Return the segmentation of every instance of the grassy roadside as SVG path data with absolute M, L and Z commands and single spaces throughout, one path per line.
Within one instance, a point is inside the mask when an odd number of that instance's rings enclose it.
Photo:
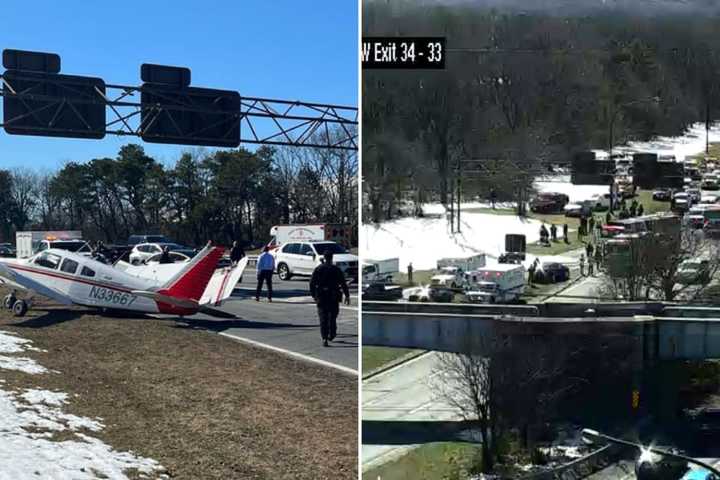
M 173 478 L 225 479 L 230 478 L 319 479 L 357 479 L 357 379 L 263 350 L 243 345 L 205 329 L 203 321 L 100 316 L 84 310 L 60 308 L 40 303 L 24 319 L 13 318 L 7 311 L 0 311 L 0 329 L 13 332 L 34 342 L 34 346 L 46 350 L 29 354 L 41 364 L 60 373 L 34 376 L 14 371 L 0 370 L 3 389 L 41 388 L 69 393 L 72 399 L 64 409 L 67 413 L 91 417 L 101 417 L 107 427 L 96 435 L 117 450 L 130 450 L 159 461 Z
M 456 442 L 442 442 L 425 444 L 409 451 L 406 455 L 363 473 L 363 478 L 370 480 L 439 480 L 464 478 L 474 465 L 480 466 L 480 446 Z
M 400 348 L 383 347 L 363 346 L 362 351 L 362 376 L 366 375 L 386 365 L 407 355 L 414 353 L 421 352 L 421 350 L 414 349 Z

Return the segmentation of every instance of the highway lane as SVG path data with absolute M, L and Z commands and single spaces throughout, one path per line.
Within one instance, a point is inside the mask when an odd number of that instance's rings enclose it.
M 457 411 L 444 400 L 438 392 L 438 368 L 439 352 L 428 352 L 387 371 L 363 381 L 362 392 L 362 420 L 405 421 L 432 421 L 453 420 L 459 418 Z M 418 445 L 410 443 L 403 445 L 371 445 L 363 443 L 361 450 L 362 467 L 364 471 L 401 456 Z
M 593 277 L 587 277 L 556 294 L 544 300 L 549 303 L 597 303 L 600 292 L 603 282 L 602 277 L 597 276 Z
M 315 305 L 309 295 L 308 279 L 300 278 L 289 281 L 280 281 L 276 275 L 273 279 L 273 303 L 268 303 L 265 292 L 259 302 L 255 302 L 255 272 L 247 272 L 236 288 L 232 297 L 224 303 L 220 310 L 236 315 L 238 319 L 219 319 L 203 315 L 194 316 L 187 322 L 196 327 L 212 330 L 234 339 L 266 348 L 307 361 L 311 361 L 347 373 L 356 375 L 358 371 L 358 326 L 357 287 L 351 287 L 351 306 L 342 306 L 338 320 L 338 336 L 328 347 L 323 347 Z

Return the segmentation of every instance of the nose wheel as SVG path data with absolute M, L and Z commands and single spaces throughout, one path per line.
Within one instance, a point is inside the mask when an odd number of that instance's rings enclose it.
M 3 304 L 6 309 L 12 309 L 14 304 L 15 303 L 17 299 L 16 298 L 13 294 L 9 294 L 4 297 Z
M 13 314 L 17 317 L 21 317 L 25 315 L 26 314 L 28 309 L 28 305 L 26 301 L 21 299 L 15 301 L 12 307 Z
M 22 299 L 18 299 L 16 296 L 15 291 L 14 291 L 7 295 L 3 299 L 3 306 L 7 309 L 12 311 L 14 316 L 21 317 L 25 315 L 28 311 L 29 305 L 28 301 Z

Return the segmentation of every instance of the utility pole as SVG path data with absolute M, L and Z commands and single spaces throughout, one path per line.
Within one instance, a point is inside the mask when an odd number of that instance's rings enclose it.
M 460 218 L 461 204 L 461 177 L 462 176 L 458 175 L 457 180 L 457 233 L 461 232 Z
M 709 140 L 710 118 L 710 105 L 709 101 L 706 101 L 706 120 L 705 124 L 706 128 L 706 146 L 705 153 L 706 151 L 706 156 L 709 155 Z
M 453 184 L 452 179 L 450 182 L 450 200 L 449 204 L 450 208 L 450 227 L 451 233 L 455 233 L 454 228 L 455 230 L 455 222 L 454 207 L 455 203 L 454 194 L 455 191 L 452 184 Z

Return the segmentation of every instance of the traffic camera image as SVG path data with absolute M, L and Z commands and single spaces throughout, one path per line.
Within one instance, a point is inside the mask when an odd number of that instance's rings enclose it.
M 716 341 L 720 326 L 720 193 L 720 111 L 716 77 L 720 73 L 719 6 L 703 1 L 563 1 L 527 2 L 500 0 L 389 2 L 366 0 L 362 7 L 362 165 L 360 246 L 362 267 L 362 471 L 367 478 L 479 479 L 488 478 L 719 478 L 720 426 L 717 421 L 720 343 Z

